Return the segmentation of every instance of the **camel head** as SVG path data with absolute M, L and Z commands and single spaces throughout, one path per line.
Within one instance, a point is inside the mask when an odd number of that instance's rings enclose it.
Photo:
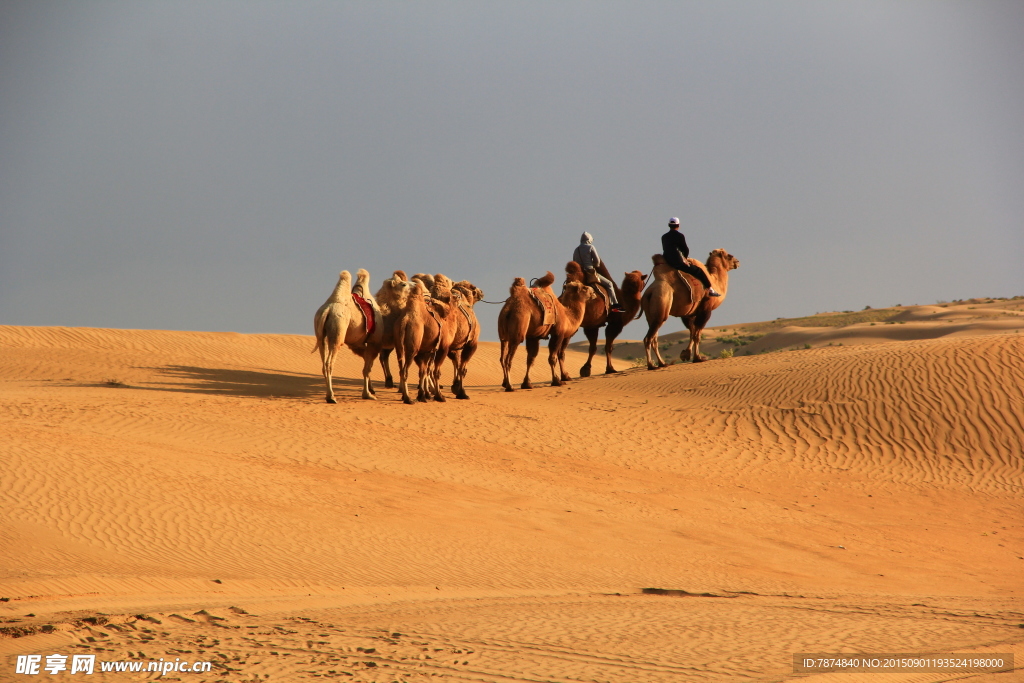
M 624 295 L 638 295 L 642 290 L 644 286 L 644 280 L 645 276 L 639 269 L 634 271 L 624 273 L 623 285 L 621 289 Z
M 584 282 L 584 274 L 581 265 L 575 261 L 569 261 L 566 265 L 565 270 L 567 278 L 567 281 L 571 281 Z
M 473 306 L 477 302 L 483 300 L 484 292 L 479 288 L 468 281 L 465 280 L 454 283 L 453 287 L 462 293 L 463 299 L 469 306 Z
M 581 282 L 571 281 L 566 283 L 559 299 L 565 306 L 572 302 L 582 302 L 584 303 L 597 296 L 591 287 Z
M 381 287 L 376 294 L 375 298 L 379 305 L 391 308 L 399 308 L 403 307 L 408 297 L 410 289 L 413 285 L 407 279 L 404 272 L 395 270 L 395 274 L 390 278 L 384 280 Z
M 720 267 L 726 270 L 733 270 L 739 268 L 739 260 L 725 250 L 720 248 L 710 252 L 707 263 L 708 268 L 716 267 Z

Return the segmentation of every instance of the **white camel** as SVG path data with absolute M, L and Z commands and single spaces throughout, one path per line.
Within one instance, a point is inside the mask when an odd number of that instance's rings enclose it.
M 369 273 L 363 268 L 357 272 L 356 286 L 351 286 L 351 274 L 347 271 L 342 271 L 334 291 L 317 311 L 314 318 L 314 329 L 316 337 L 316 345 L 312 351 L 320 351 L 323 373 L 327 387 L 326 402 L 336 404 L 332 383 L 332 375 L 336 352 L 343 343 L 364 360 L 362 399 L 375 399 L 370 379 L 370 371 L 379 351 L 383 325 L 380 310 L 369 290 Z M 369 302 L 371 309 L 370 314 L 365 313 L 353 297 L 353 292 Z

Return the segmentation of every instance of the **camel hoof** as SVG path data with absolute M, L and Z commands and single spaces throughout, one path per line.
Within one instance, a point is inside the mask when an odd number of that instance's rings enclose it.
M 446 402 L 446 398 L 443 396 L 439 395 L 433 399 L 437 402 Z
M 336 404 L 337 402 L 335 398 L 331 396 L 327 396 L 326 398 L 326 402 L 330 404 Z
M 533 386 L 530 384 L 524 383 L 521 387 L 522 389 L 527 390 L 532 390 Z
M 371 394 L 365 394 L 361 397 L 365 400 L 377 400 L 377 398 L 374 394 L 370 393 Z
M 463 393 L 456 396 L 456 399 L 461 400 L 467 400 L 470 398 L 467 394 Z
M 591 367 L 588 365 L 584 365 L 579 372 L 580 377 L 589 377 L 591 374 Z
M 621 371 L 619 371 L 611 367 L 608 367 L 605 372 L 606 375 L 611 374 L 617 374 Z
M 510 386 L 505 386 L 504 388 L 506 392 L 514 392 L 514 388 Z
M 410 398 L 408 397 L 403 397 L 403 403 L 407 404 L 408 405 L 414 405 L 415 402 Z
M 396 387 L 393 381 L 389 380 L 385 380 L 384 385 L 384 387 L 388 389 L 392 389 Z

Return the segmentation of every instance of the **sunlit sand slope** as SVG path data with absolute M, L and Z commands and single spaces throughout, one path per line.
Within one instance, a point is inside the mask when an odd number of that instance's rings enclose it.
M 1020 513 L 1024 470 L 1024 335 L 1009 333 L 811 349 L 600 376 L 552 389 L 543 353 L 532 391 L 502 392 L 495 344 L 484 344 L 468 375 L 472 400 L 407 406 L 378 384 L 378 401 L 358 400 L 357 359 L 346 351 L 338 365 L 340 404 L 327 405 L 310 336 L 0 327 L 0 598 L 1 625 L 0 638 L 0 681 L 13 670 L 8 654 L 90 651 L 111 659 L 224 654 L 214 680 L 260 677 L 289 680 L 345 671 L 347 680 L 588 680 L 785 679 L 796 651 L 1015 651 L 1024 658 L 1024 524 Z M 649 587 L 710 594 L 702 597 L 640 594 Z M 115 624 L 104 631 L 80 619 L 98 613 Z

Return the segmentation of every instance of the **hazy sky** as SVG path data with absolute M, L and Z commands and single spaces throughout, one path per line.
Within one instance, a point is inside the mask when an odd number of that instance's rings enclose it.
M 822 2 L 65 2 L 0 0 L 0 324 L 312 333 L 312 316 L 344 269 L 368 268 L 375 287 L 394 270 L 440 272 L 481 285 L 490 301 L 504 299 L 513 277 L 560 273 L 585 229 L 614 274 L 649 267 L 669 217 L 679 215 L 694 257 L 724 247 L 742 261 L 712 325 L 847 309 L 1024 293 L 1024 2 L 1016 1 Z M 486 339 L 495 340 L 497 306 L 478 305 Z M 636 321 L 623 337 L 640 338 L 645 324 Z

